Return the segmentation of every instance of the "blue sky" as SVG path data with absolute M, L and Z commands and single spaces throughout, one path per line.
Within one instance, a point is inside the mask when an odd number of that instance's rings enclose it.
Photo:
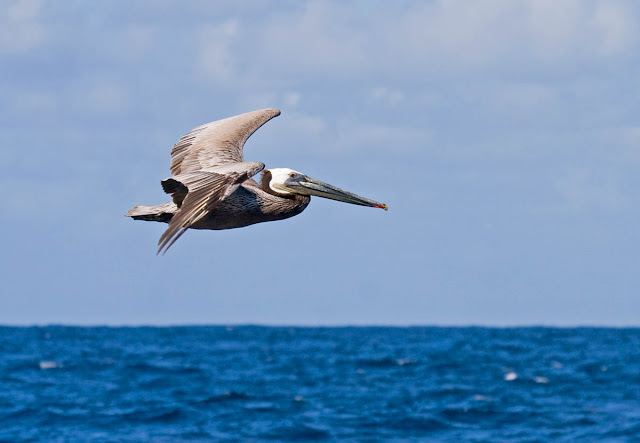
M 171 1 L 47 2 L 20 0 L 0 4 L 0 182 L 3 188 L 0 314 L 0 324 L 136 324 L 247 323 L 318 325 L 332 324 L 637 325 L 640 312 L 639 234 L 640 146 L 640 6 L 634 1 L 504 0 L 398 2 L 266 1 L 239 2 Z M 159 181 L 169 175 L 169 151 L 180 136 L 199 124 L 264 107 L 279 107 L 283 114 L 260 129 L 245 145 L 245 158 L 272 167 L 288 167 L 390 205 L 388 212 L 314 198 L 305 212 L 289 220 L 234 230 L 186 232 L 164 257 L 155 256 L 157 240 L 167 225 L 132 221 L 122 216 L 132 205 L 167 202 Z

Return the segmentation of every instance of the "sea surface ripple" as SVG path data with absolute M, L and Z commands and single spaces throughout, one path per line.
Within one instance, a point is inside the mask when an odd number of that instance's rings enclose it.
M 640 440 L 640 329 L 578 328 L 452 328 L 430 327 L 393 328 L 379 327 L 315 328 L 264 327 L 132 327 L 128 328 L 47 326 L 43 327 L 0 327 L 0 441 L 84 441 L 339 440 L 482 441 L 600 440 L 617 441 Z

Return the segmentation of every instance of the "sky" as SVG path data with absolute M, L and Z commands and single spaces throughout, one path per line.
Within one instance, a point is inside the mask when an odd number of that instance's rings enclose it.
M 593 325 L 640 326 L 640 3 L 630 0 L 339 1 L 64 1 L 10 0 L 0 3 L 0 167 L 2 244 L 0 251 L 0 324 L 154 325 L 187 324 L 352 325 Z M 168 202 L 159 182 L 169 175 L 170 149 L 180 136 L 200 124 L 269 106 L 283 112 L 256 132 L 245 145 L 245 159 L 295 170 L 389 205 L 389 212 L 315 198 L 303 213 L 291 219 L 225 231 L 187 231 L 163 257 L 155 254 L 165 224 L 135 221 L 122 216 L 134 205 Z

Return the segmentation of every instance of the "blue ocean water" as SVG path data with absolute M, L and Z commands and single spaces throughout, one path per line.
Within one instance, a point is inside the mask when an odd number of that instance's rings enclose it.
M 575 329 L 539 328 L 306 328 L 238 327 L 94 328 L 50 326 L 22 328 L 0 327 L 0 441 L 153 441 L 268 440 L 369 440 L 472 441 L 597 440 L 623 441 L 640 439 L 640 329 L 579 328 Z

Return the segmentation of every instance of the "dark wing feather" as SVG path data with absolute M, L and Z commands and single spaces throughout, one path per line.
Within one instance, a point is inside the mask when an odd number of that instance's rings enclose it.
M 263 109 L 216 121 L 197 127 L 182 137 L 174 146 L 171 152 L 171 164 L 170 168 L 173 175 L 177 175 L 204 169 L 208 169 L 225 164 L 244 161 L 242 151 L 246 141 L 255 131 L 272 118 L 280 115 L 280 111 L 276 109 Z
M 215 205 L 235 191 L 241 183 L 264 169 L 264 164 L 259 162 L 244 162 L 234 164 L 234 171 L 228 170 L 224 173 L 198 171 L 185 173 L 163 181 L 163 187 L 168 194 L 176 192 L 183 193 L 183 187 L 187 189 L 186 197 L 181 195 L 181 202 L 180 206 L 171 219 L 167 229 L 160 238 L 158 243 L 159 247 L 157 253 L 165 253 L 174 242 L 191 226 L 208 214 Z

